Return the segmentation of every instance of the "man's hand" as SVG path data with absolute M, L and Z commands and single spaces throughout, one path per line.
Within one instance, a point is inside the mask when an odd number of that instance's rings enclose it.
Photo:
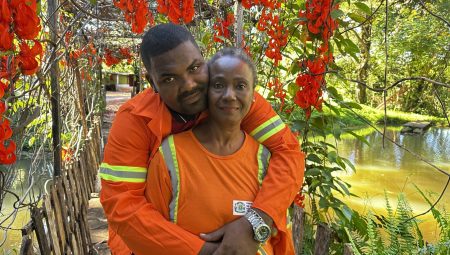
M 220 242 L 205 242 L 205 243 L 202 247 L 202 248 L 198 254 L 199 255 L 211 255 L 216 251 L 220 244 Z
M 259 244 L 253 237 L 254 235 L 252 227 L 248 220 L 243 217 L 238 219 L 225 225 L 221 228 L 213 232 L 206 234 L 201 234 L 200 237 L 204 240 L 208 242 L 214 242 L 221 241 L 219 246 L 213 255 L 231 255 L 235 254 L 244 255 L 256 255 L 259 245 Z

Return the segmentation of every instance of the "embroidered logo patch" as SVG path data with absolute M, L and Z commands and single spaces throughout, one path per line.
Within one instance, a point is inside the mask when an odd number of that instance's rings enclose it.
M 242 216 L 245 215 L 248 210 L 252 205 L 252 203 L 253 202 L 249 201 L 233 200 L 233 215 L 238 215 Z

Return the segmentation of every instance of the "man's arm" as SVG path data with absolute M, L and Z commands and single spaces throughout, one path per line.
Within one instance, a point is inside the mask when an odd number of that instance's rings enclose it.
M 271 157 L 267 174 L 263 181 L 262 186 L 252 206 L 261 210 L 269 216 L 279 230 L 284 231 L 286 226 L 286 210 L 291 204 L 295 196 L 300 189 L 303 181 L 304 171 L 305 167 L 304 162 L 304 155 L 301 151 L 297 138 L 293 135 L 288 126 L 283 123 L 271 106 L 261 95 L 255 92 L 255 100 L 249 112 L 241 124 L 242 128 L 271 151 Z
M 112 126 L 104 154 L 104 159 L 99 173 L 102 180 L 101 200 L 109 225 L 135 254 L 156 254 L 165 254 L 169 246 L 172 254 L 198 254 L 205 242 L 198 237 L 182 229 L 176 225 L 166 220 L 144 196 L 147 171 L 148 160 L 152 146 L 160 146 L 147 130 L 146 121 L 131 115 L 126 109 L 118 112 Z

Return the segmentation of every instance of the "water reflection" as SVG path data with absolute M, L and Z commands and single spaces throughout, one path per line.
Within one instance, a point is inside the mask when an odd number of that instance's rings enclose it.
M 434 202 L 446 184 L 447 176 L 437 171 L 429 165 L 419 160 L 413 155 L 386 140 L 384 148 L 383 149 L 382 135 L 376 132 L 372 132 L 364 137 L 370 142 L 370 146 L 356 139 L 345 139 L 338 142 L 338 149 L 340 155 L 349 159 L 356 166 L 356 174 L 350 170 L 346 173 L 341 173 L 343 179 L 352 185 L 352 192 L 361 196 L 361 198 L 346 199 L 350 206 L 360 211 L 366 211 L 369 207 L 377 213 L 385 213 L 385 205 L 384 192 L 386 191 L 391 204 L 397 201 L 398 194 L 402 191 L 416 214 L 426 211 L 429 207 L 425 200 L 421 197 L 413 184 L 423 191 L 436 193 L 431 198 Z M 413 152 L 418 154 L 450 174 L 450 128 L 432 128 L 424 134 L 415 136 L 407 135 L 401 135 L 397 129 L 386 129 L 386 135 Z M 426 222 L 420 225 L 426 239 L 431 241 L 436 240 L 438 233 L 435 225 L 429 223 L 432 219 L 430 215 L 420 218 Z M 450 209 L 450 190 L 447 190 L 443 197 L 442 201 L 439 205 Z

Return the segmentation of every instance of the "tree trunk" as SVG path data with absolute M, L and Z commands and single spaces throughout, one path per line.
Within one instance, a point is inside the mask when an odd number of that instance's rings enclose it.
M 370 55 L 371 39 L 371 31 L 372 25 L 371 21 L 367 21 L 362 27 L 361 37 L 360 41 L 361 57 L 361 65 L 358 74 L 358 80 L 367 84 L 369 68 Z M 358 90 L 357 94 L 359 102 L 363 104 L 367 103 L 367 97 L 366 88 L 363 84 L 358 84 Z
M 53 47 L 49 62 L 53 62 L 51 68 L 50 73 L 51 95 L 52 121 L 53 154 L 54 166 L 54 177 L 59 176 L 61 171 L 61 146 L 60 135 L 61 131 L 60 104 L 60 88 L 58 79 L 59 75 L 58 61 L 56 55 L 57 50 Z M 58 30 L 57 21 L 58 13 L 57 8 L 58 4 L 58 0 L 50 0 L 47 2 L 48 6 L 47 11 L 48 17 L 50 34 L 50 38 L 53 43 L 48 45 L 54 45 L 55 48 L 58 40 Z

